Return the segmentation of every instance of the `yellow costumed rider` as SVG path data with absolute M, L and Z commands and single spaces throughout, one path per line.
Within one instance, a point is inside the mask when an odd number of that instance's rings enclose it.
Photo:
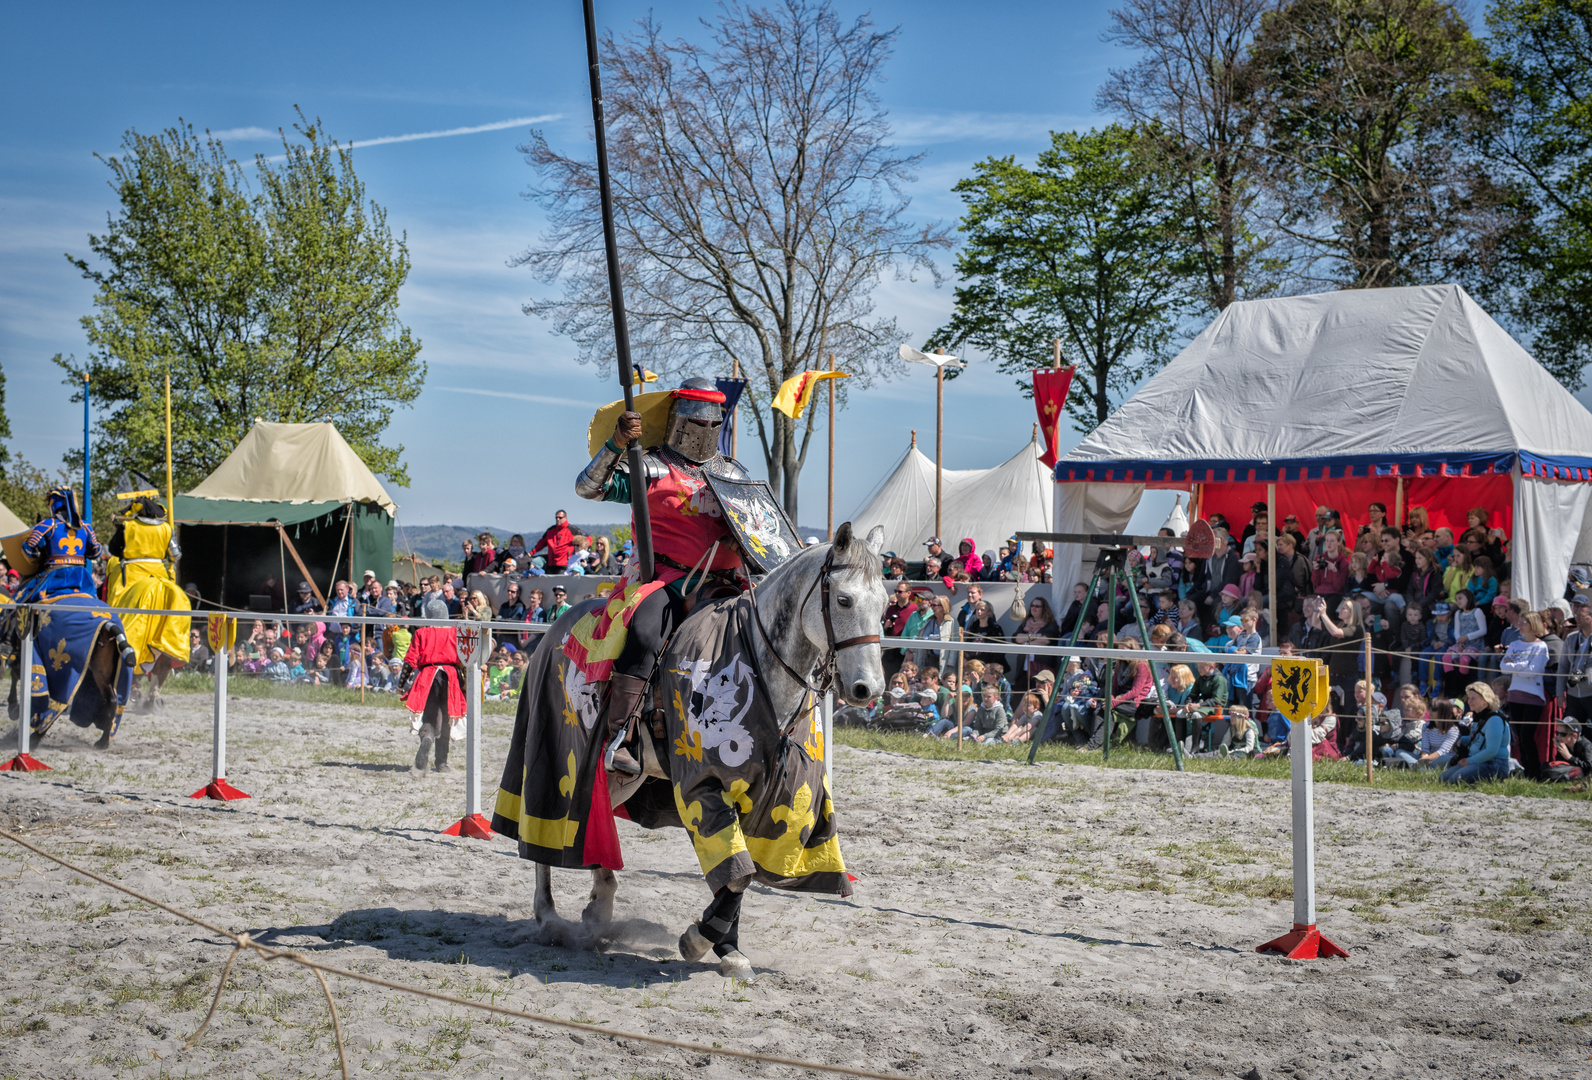
M 107 562 L 106 597 L 112 607 L 144 609 L 149 614 L 122 615 L 126 637 L 136 652 L 137 664 L 147 673 L 153 669 L 159 652 L 178 664 L 189 661 L 190 618 L 155 613 L 164 610 L 190 610 L 189 597 L 177 586 L 169 562 L 181 556 L 166 509 L 153 491 L 134 491 L 119 496 L 130 500 L 107 546 L 111 558 Z

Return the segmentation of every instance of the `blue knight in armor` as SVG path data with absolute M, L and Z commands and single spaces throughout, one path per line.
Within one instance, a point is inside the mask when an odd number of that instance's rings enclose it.
M 23 553 L 42 564 L 38 572 L 23 582 L 15 598 L 19 602 L 49 600 L 69 593 L 95 594 L 95 586 L 90 568 L 92 561 L 101 554 L 101 548 L 91 526 L 84 522 L 78 510 L 74 491 L 68 487 L 58 487 L 48 494 L 51 516 L 37 525 L 21 544 Z

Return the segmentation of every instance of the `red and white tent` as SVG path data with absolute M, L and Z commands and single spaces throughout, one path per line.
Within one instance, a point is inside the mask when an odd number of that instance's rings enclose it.
M 1467 510 L 1482 506 L 1511 539 L 1513 592 L 1539 607 L 1562 595 L 1571 563 L 1592 559 L 1592 415 L 1457 285 L 1338 292 L 1234 304 L 1055 466 L 1057 528 L 1120 528 L 1144 487 L 1188 489 L 1200 517 L 1219 511 L 1235 524 L 1248 521 L 1250 504 L 1266 499 L 1267 483 L 1276 482 L 1278 517 L 1292 512 L 1309 528 L 1318 504 L 1338 509 L 1351 540 L 1373 500 L 1387 504 L 1390 519 L 1422 506 L 1432 527 L 1465 528 Z M 1058 551 L 1058 583 L 1065 580 Z

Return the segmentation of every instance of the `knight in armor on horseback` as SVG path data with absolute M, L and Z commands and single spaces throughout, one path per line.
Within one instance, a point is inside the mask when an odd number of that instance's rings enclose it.
M 118 599 L 138 582 L 146 578 L 157 578 L 176 584 L 170 565 L 181 556 L 165 506 L 146 492 L 134 493 L 126 509 L 126 516 L 119 519 L 107 547 L 109 555 L 117 561 L 107 566 L 106 597 L 111 606 L 123 606 Z
M 95 596 L 96 589 L 90 569 L 92 561 L 101 555 L 101 547 L 92 527 L 83 521 L 77 507 L 74 491 L 68 487 L 59 487 L 50 491 L 48 497 L 51 516 L 37 524 L 22 542 L 22 552 L 29 558 L 42 563 L 41 569 L 23 582 L 14 598 L 19 603 L 36 602 L 74 593 Z
M 613 665 L 603 715 L 610 740 L 629 728 L 638 714 L 660 654 L 687 611 L 686 599 L 707 585 L 734 586 L 743 561 L 716 498 L 703 477 L 705 472 L 739 481 L 750 478 L 741 463 L 719 452 L 725 397 L 708 378 L 693 377 L 672 392 L 664 443 L 647 448 L 643 459 L 656 565 L 653 588 L 629 611 L 628 632 Z M 628 445 L 642 436 L 642 416 L 635 411 L 620 414 L 612 434 L 576 480 L 576 494 L 592 501 L 631 503 L 632 479 L 625 456 Z M 613 769 L 633 776 L 642 772 L 636 757 L 626 745 L 614 753 Z

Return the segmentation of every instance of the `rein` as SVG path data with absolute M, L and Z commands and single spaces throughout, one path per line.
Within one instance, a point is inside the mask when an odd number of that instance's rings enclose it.
M 764 626 L 755 598 L 755 588 L 748 592 L 755 624 L 769 652 L 789 676 L 810 694 L 820 695 L 828 691 L 833 684 L 835 659 L 839 651 L 848 648 L 881 642 L 881 634 L 861 635 L 839 641 L 835 637 L 830 611 L 831 578 L 835 569 L 833 548 L 831 546 L 819 575 L 809 587 L 798 606 L 798 613 L 805 608 L 815 589 L 819 589 L 821 609 L 825 627 L 826 653 L 817 666 L 821 677 L 816 685 L 806 676 L 799 673 L 781 655 Z M 805 696 L 783 728 L 788 730 L 805 703 Z

